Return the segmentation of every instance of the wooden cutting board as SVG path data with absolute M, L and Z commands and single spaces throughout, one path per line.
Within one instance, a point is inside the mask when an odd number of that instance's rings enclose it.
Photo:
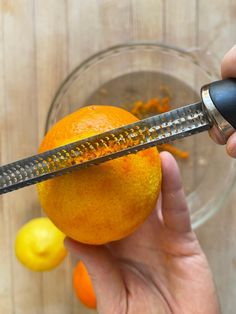
M 210 50 L 220 58 L 235 43 L 236 33 L 236 3 L 232 0 L 148 0 L 99 0 L 70 0 L 66 1 L 60 0 L 0 0 L 0 165 L 34 153 L 43 135 L 46 117 L 52 99 L 60 83 L 73 68 L 91 54 L 112 45 L 133 40 L 156 40 L 187 48 L 200 47 L 204 50 Z M 14 241 L 17 230 L 28 220 L 41 214 L 34 187 L 30 187 L 7 195 L 0 196 L 0 314 L 55 314 L 90 313 L 73 296 L 71 281 L 71 261 L 68 257 L 64 264 L 52 272 L 40 274 L 31 272 L 21 266 L 17 261 L 14 254 Z M 236 213 L 236 196 L 234 189 L 225 207 L 196 232 L 208 257 L 213 270 L 224 314 L 234 314 L 236 307 Z

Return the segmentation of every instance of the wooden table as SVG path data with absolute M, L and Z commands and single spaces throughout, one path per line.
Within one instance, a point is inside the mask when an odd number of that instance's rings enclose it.
M 220 58 L 235 43 L 236 27 L 236 2 L 232 0 L 121 0 L 117 1 L 107 0 L 70 0 L 66 1 L 58 0 L 0 0 L 0 164 L 4 164 L 35 152 L 43 133 L 47 112 L 52 99 L 60 83 L 75 66 L 91 54 L 112 45 L 132 40 L 158 40 L 185 48 L 196 47 L 208 49 Z M 91 313 L 80 305 L 73 295 L 71 285 L 71 274 L 70 259 L 57 269 L 49 273 L 33 273 L 22 267 L 17 261 L 14 254 L 14 238 L 19 227 L 31 218 L 39 216 L 41 212 L 34 188 L 31 187 L 0 197 L 0 314 L 9 314 L 14 313 L 37 314 Z M 234 189 L 226 206 L 196 232 L 208 257 L 213 270 L 224 314 L 235 314 L 236 304 L 236 213 L 235 206 L 236 198 Z

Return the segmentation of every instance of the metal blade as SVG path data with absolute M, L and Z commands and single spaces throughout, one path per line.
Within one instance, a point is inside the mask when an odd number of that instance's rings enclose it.
M 208 117 L 205 107 L 200 103 L 196 103 L 136 122 L 98 135 L 63 146 L 4 166 L 0 167 L 0 194 L 6 193 L 28 185 L 34 184 L 69 172 L 73 170 L 100 163 L 132 153 L 181 138 L 210 129 L 211 123 Z

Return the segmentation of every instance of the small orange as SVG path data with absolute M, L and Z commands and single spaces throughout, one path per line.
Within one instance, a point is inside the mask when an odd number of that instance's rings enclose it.
M 69 174 L 46 181 L 38 184 L 39 197 L 44 211 L 59 229 L 68 236 L 80 242 L 91 244 L 102 244 L 123 238 L 131 233 L 144 221 L 154 208 L 160 190 L 161 180 L 161 164 L 159 154 L 156 148 L 151 148 L 140 152 L 109 161 L 99 165 L 77 170 Z M 65 144 L 91 136 L 138 120 L 134 115 L 121 108 L 109 106 L 90 106 L 84 107 L 60 120 L 47 134 L 41 144 L 39 151 L 43 152 Z
M 95 309 L 96 307 L 96 296 L 93 288 L 92 283 L 86 268 L 84 264 L 80 261 L 76 266 L 74 270 L 73 277 L 73 285 L 76 295 L 84 305 L 90 308 Z

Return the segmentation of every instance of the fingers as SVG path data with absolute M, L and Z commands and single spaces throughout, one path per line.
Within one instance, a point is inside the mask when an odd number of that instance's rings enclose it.
M 222 77 L 223 79 L 225 78 L 236 77 L 236 44 L 224 57 L 222 61 L 221 68 Z
M 186 232 L 191 231 L 191 227 L 189 211 L 187 206 L 186 199 L 182 186 L 180 174 L 178 166 L 173 156 L 166 152 L 161 153 L 162 167 L 163 180 L 162 185 L 162 212 L 164 224 L 173 231 L 181 232 Z
M 236 158 L 236 133 L 233 133 L 228 140 L 226 147 L 227 151 L 227 152 L 231 157 Z
M 75 255 L 84 262 L 85 265 L 91 278 L 96 295 L 98 308 L 102 311 L 100 312 L 109 313 L 111 305 L 109 302 L 113 304 L 120 301 L 120 298 L 125 298 L 125 292 L 124 283 L 122 278 L 121 273 L 116 261 L 108 250 L 105 246 L 95 246 L 79 243 L 69 238 L 65 238 L 65 245 L 71 253 Z

